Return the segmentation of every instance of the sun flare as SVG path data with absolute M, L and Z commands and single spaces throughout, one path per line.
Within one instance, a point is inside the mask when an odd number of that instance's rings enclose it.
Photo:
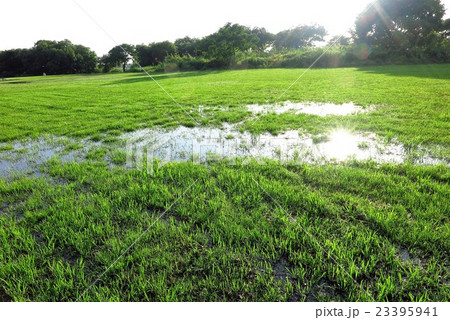
M 322 152 L 327 155 L 338 160 L 344 160 L 358 152 L 358 137 L 353 134 L 347 130 L 343 129 L 338 129 L 330 133 L 328 142 L 324 143 L 321 147 Z

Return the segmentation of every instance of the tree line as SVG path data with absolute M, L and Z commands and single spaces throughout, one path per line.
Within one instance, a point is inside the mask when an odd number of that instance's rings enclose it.
M 15 49 L 0 52 L 0 76 L 5 77 L 25 75 L 60 74 L 91 73 L 96 70 L 98 63 L 98 58 L 95 52 L 85 46 L 72 44 L 69 40 L 57 41 L 40 40 L 30 49 Z
M 191 70 L 226 68 L 293 67 L 303 67 L 308 65 L 324 52 L 317 44 L 324 41 L 327 32 L 323 26 L 315 25 L 303 25 L 274 34 L 269 32 L 264 28 L 251 28 L 237 24 L 228 23 L 216 32 L 200 39 L 188 37 L 180 38 L 173 42 L 167 41 L 136 45 L 124 44 L 112 48 L 106 55 L 99 57 L 87 47 L 73 44 L 68 40 L 60 41 L 39 40 L 32 49 L 17 49 L 0 52 L 0 77 L 23 75 L 87 73 L 98 71 L 108 72 L 119 67 L 125 72 L 131 60 L 140 65 L 157 71 L 166 69 Z M 361 64 L 428 62 L 450 62 L 450 19 L 444 20 L 445 9 L 440 0 L 378 0 L 357 17 L 352 33 L 350 37 L 334 37 L 330 42 L 334 47 L 323 56 L 318 66 L 327 67 Z
M 147 45 L 142 44 L 134 46 L 129 44 L 122 44 L 111 49 L 108 54 L 100 58 L 100 64 L 105 72 L 120 64 L 124 72 L 132 56 L 142 66 L 155 66 L 165 62 L 167 57 L 176 57 L 203 58 L 209 61 L 208 67 L 219 68 L 228 67 L 237 53 L 263 52 L 272 47 L 276 50 L 293 50 L 306 47 L 312 47 L 315 41 L 322 41 L 327 32 L 324 27 L 315 25 L 309 26 L 304 25 L 288 30 L 283 31 L 275 35 L 269 32 L 264 28 L 251 28 L 237 24 L 228 23 L 216 32 L 201 39 L 186 37 L 178 39 L 173 43 L 169 41 L 158 42 Z M 197 61 L 205 61 L 198 58 Z

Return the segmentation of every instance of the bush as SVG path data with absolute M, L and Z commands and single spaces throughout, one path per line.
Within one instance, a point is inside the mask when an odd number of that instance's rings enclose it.
M 164 69 L 174 70 L 187 71 L 205 70 L 211 67 L 211 60 L 207 59 L 203 57 L 195 57 L 188 55 L 182 56 L 174 55 L 167 58 L 164 63 Z

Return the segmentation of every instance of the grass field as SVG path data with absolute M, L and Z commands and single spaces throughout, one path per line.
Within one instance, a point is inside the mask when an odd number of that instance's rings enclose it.
M 0 140 L 5 141 L 29 136 L 37 137 L 45 133 L 73 136 L 87 136 L 115 130 L 133 130 L 140 127 L 162 126 L 167 127 L 182 125 L 189 126 L 197 125 L 194 120 L 203 125 L 217 125 L 223 122 L 233 123 L 247 120 L 251 114 L 242 106 L 255 103 L 273 103 L 305 70 L 285 69 L 270 70 L 254 70 L 183 73 L 156 75 L 155 79 L 178 101 L 182 108 L 178 107 L 150 78 L 142 74 L 85 75 L 23 78 L 0 82 L 0 129 L 2 133 Z M 282 97 L 281 101 L 299 102 L 304 101 L 343 103 L 350 102 L 363 106 L 376 105 L 377 109 L 372 114 L 355 117 L 332 117 L 322 118 L 310 115 L 266 115 L 256 122 L 248 121 L 246 128 L 255 131 L 265 131 L 277 132 L 288 128 L 297 129 L 302 128 L 311 132 L 319 132 L 330 128 L 341 127 L 374 132 L 387 137 L 396 137 L 403 142 L 433 144 L 438 144 L 448 148 L 450 144 L 450 92 L 449 87 L 450 65 L 391 66 L 356 69 L 352 68 L 311 70 Z M 214 110 L 201 115 L 198 111 L 198 105 L 214 107 L 229 106 L 228 111 Z
M 116 167 L 105 162 L 105 147 L 89 150 L 85 161 L 63 162 L 58 156 L 41 167 L 41 177 L 19 175 L 0 179 L 0 301 L 264 301 L 448 301 L 450 297 L 449 271 L 450 227 L 450 171 L 448 165 L 380 164 L 372 161 L 319 164 L 242 161 L 232 164 L 225 161 L 213 161 L 204 166 L 191 163 L 172 163 L 157 167 L 152 175 L 143 170 L 125 170 L 123 153 L 116 154 Z M 420 65 L 310 70 L 279 101 L 351 102 L 364 107 L 373 106 L 373 111 L 356 115 L 319 117 L 305 114 L 266 114 L 257 121 L 244 105 L 273 103 L 304 70 L 256 70 L 160 74 L 154 77 L 182 106 L 178 106 L 150 79 L 140 74 L 120 74 L 18 78 L 0 81 L 0 156 L 12 150 L 16 141 L 50 135 L 70 137 L 76 140 L 65 149 L 81 149 L 82 138 L 108 143 L 123 132 L 144 128 L 188 126 L 219 126 L 223 123 L 238 123 L 243 131 L 279 133 L 289 128 L 319 135 L 336 128 L 372 132 L 387 140 L 395 139 L 412 148 L 437 147 L 439 156 L 448 162 L 450 157 L 450 65 Z M 199 111 L 200 104 L 210 108 Z

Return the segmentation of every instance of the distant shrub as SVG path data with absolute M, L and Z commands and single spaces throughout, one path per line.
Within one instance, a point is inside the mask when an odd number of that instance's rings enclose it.
M 180 56 L 178 55 L 174 55 L 167 58 L 164 63 L 165 67 L 164 69 L 174 70 L 175 69 L 183 71 L 188 71 L 203 70 L 207 69 L 210 65 L 210 60 L 206 58 L 202 57 L 195 57 L 188 55 Z
M 111 68 L 108 72 L 111 73 L 123 73 L 123 71 L 122 67 L 115 67 Z
M 232 61 L 231 66 L 231 68 L 236 69 L 249 69 L 264 68 L 269 66 L 268 58 L 269 54 L 257 53 L 247 53 L 239 52 Z
M 132 64 L 130 68 L 126 71 L 133 72 L 138 72 L 142 71 L 140 67 L 138 67 L 140 66 L 136 64 Z
M 208 58 L 203 56 L 177 55 L 172 55 L 166 58 L 165 61 L 153 66 L 143 67 L 148 72 L 169 72 L 226 69 L 239 69 L 276 68 L 309 68 L 314 62 L 314 67 L 325 68 L 380 65 L 393 64 L 422 63 L 448 61 L 450 57 L 450 41 L 440 41 L 437 36 L 432 48 L 412 48 L 406 51 L 399 51 L 394 48 L 388 51 L 378 47 L 370 47 L 366 45 L 356 44 L 343 45 L 332 47 L 295 49 L 291 50 L 275 50 L 268 52 L 249 51 L 243 52 L 239 50 L 229 62 L 216 58 Z M 134 66 L 129 71 L 140 71 L 138 67 Z M 117 73 L 120 70 L 112 70 Z
M 346 50 L 344 47 L 340 47 L 328 50 L 324 48 L 316 48 L 312 49 L 310 48 L 302 50 L 297 50 L 279 53 L 269 58 L 267 65 L 268 67 L 285 68 L 306 68 L 310 66 L 315 62 L 315 67 L 339 67 L 347 65 L 346 56 Z M 317 60 L 320 56 L 321 58 Z

